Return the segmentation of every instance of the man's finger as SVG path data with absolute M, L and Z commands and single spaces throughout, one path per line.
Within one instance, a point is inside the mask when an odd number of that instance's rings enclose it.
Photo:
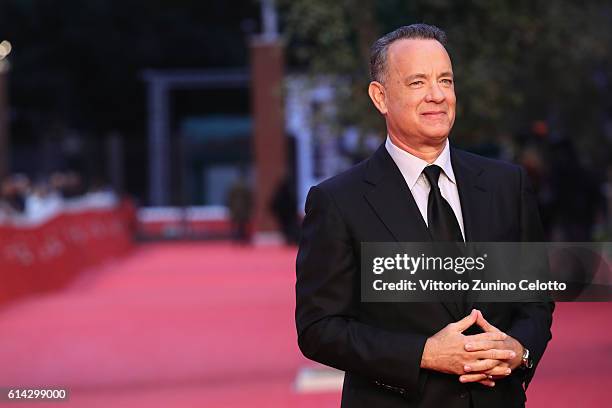
M 512 359 L 516 357 L 516 353 L 514 351 L 505 349 L 489 349 L 491 350 L 479 351 L 475 352 L 470 355 L 476 358 L 481 359 L 508 360 Z
M 478 314 L 478 310 L 474 309 L 472 309 L 471 313 L 462 319 L 456 322 L 451 324 L 453 328 L 460 332 L 462 332 L 466 330 L 470 327 L 476 322 Z
M 495 386 L 495 382 L 492 380 L 487 379 L 485 380 L 479 381 L 479 383 L 485 386 L 489 387 L 493 387 Z
M 488 322 L 484 317 L 481 311 L 478 311 L 476 324 L 482 328 L 485 332 L 495 332 L 500 331 L 500 330 Z
M 500 349 L 504 347 L 503 341 L 495 340 L 484 340 L 482 341 L 470 341 L 465 344 L 464 349 L 467 351 L 477 351 L 495 349 Z
M 483 372 L 491 369 L 500 364 L 500 361 L 496 359 L 484 359 L 476 361 L 464 365 L 464 372 L 466 373 Z
M 508 365 L 506 363 L 502 363 L 490 370 L 488 370 L 482 373 L 483 374 L 493 378 L 494 379 L 502 378 L 508 376 L 512 372 Z
M 507 335 L 500 331 L 492 332 L 480 333 L 475 335 L 465 336 L 466 344 L 471 342 L 488 340 L 495 341 L 502 341 L 506 339 Z
M 478 382 L 486 379 L 490 379 L 489 375 L 482 373 L 479 373 L 475 374 L 466 374 L 462 375 L 459 377 L 459 381 L 463 383 L 476 382 Z
M 478 382 L 484 379 L 490 379 L 495 380 L 504 378 L 510 374 L 511 370 L 507 363 L 501 363 L 493 368 L 489 370 L 482 372 L 476 372 L 469 374 L 464 374 L 459 377 L 459 381 L 463 383 L 472 382 Z

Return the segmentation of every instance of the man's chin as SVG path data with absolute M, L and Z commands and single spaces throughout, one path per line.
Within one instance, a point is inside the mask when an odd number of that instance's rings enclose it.
M 445 140 L 448 136 L 450 132 L 450 129 L 446 127 L 447 128 L 441 129 L 429 129 L 422 133 L 427 139 L 434 141 L 441 141 Z

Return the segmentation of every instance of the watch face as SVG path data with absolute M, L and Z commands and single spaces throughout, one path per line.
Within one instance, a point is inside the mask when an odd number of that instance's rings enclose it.
M 526 348 L 524 348 L 524 350 L 522 358 L 522 366 L 526 368 L 532 368 L 533 364 L 533 362 L 530 356 L 529 350 Z

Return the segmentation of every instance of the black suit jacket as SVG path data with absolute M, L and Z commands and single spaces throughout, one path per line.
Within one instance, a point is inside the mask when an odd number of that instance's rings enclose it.
M 491 389 L 479 384 L 460 384 L 457 376 L 420 369 L 420 362 L 426 339 L 448 324 L 462 318 L 440 303 L 360 303 L 360 242 L 423 242 L 431 239 L 424 221 L 405 181 L 383 144 L 373 156 L 349 170 L 312 188 L 307 197 L 302 235 L 297 258 L 296 317 L 299 347 L 306 357 L 346 372 L 342 397 L 342 407 L 470 407 L 470 401 L 474 407 L 521 407 L 526 399 L 523 386 L 527 386 L 535 369 L 528 371 L 517 370 Z M 527 182 L 524 171 L 518 166 L 477 156 L 451 148 L 451 161 L 456 177 L 464 222 L 466 240 L 474 242 L 541 241 L 543 236 L 534 195 Z M 516 339 L 529 349 L 537 365 L 551 336 L 550 329 L 554 305 L 545 303 L 496 303 L 476 305 L 490 322 Z

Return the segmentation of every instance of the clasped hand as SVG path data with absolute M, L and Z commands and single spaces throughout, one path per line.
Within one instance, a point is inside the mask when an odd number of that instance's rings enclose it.
M 522 359 L 523 347 L 517 340 L 507 335 L 485 320 L 480 310 L 473 309 L 469 315 L 459 321 L 449 324 L 426 341 L 420 367 L 446 373 L 459 375 L 459 381 L 464 383 L 477 382 L 490 387 L 495 386 L 495 381 L 504 378 L 520 365 Z M 478 324 L 485 332 L 468 336 L 461 334 L 474 324 Z

